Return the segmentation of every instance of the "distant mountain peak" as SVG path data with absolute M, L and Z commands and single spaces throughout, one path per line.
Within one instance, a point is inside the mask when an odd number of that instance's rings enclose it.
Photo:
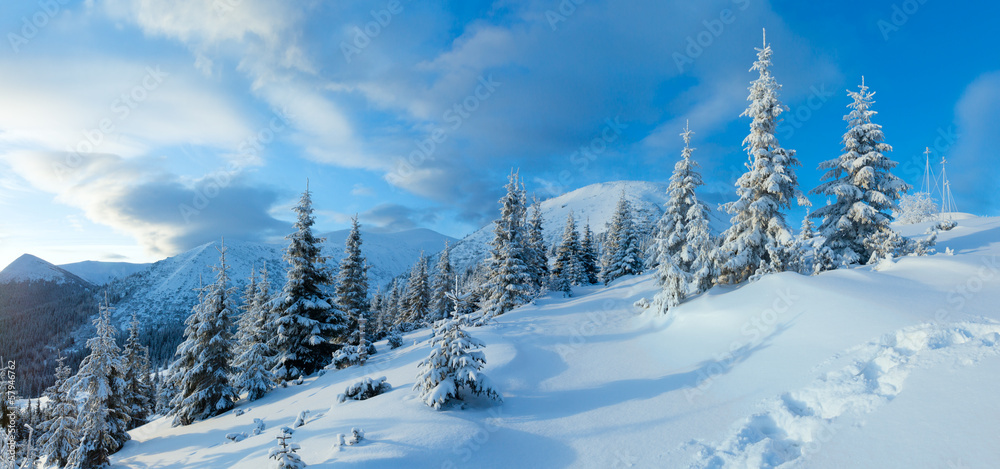
M 54 282 L 59 284 L 68 283 L 77 283 L 84 286 L 91 287 L 91 283 L 70 272 L 33 255 L 29 254 L 23 254 L 0 272 L 0 284 L 5 284 L 21 282 L 41 281 Z

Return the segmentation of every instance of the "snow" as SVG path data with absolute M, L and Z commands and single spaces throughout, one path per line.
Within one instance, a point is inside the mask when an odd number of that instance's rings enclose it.
M 59 267 L 80 277 L 95 285 L 103 285 L 115 279 L 123 278 L 148 268 L 152 264 L 146 264 L 119 262 L 85 261 L 81 262 L 60 265 Z
M 310 420 L 293 434 L 302 460 L 311 466 L 374 467 L 598 467 L 991 467 L 1000 456 L 996 423 L 1000 402 L 995 398 L 1000 376 L 1000 218 L 964 218 L 954 230 L 940 233 L 936 256 L 899 258 L 878 271 L 869 266 L 829 271 L 814 277 L 785 272 L 766 276 L 754 283 L 714 288 L 661 316 L 632 306 L 641 298 L 650 298 L 658 291 L 653 275 L 625 276 L 608 286 L 577 287 L 573 298 L 551 293 L 499 317 L 493 324 L 468 331 L 486 344 L 484 372 L 504 397 L 501 406 L 479 397 L 438 412 L 424 405 L 412 389 L 418 364 L 430 354 L 429 329 L 405 334 L 402 347 L 392 350 L 382 341 L 366 366 L 326 372 L 237 407 L 243 415 L 231 413 L 175 429 L 163 417 L 131 432 L 132 439 L 112 460 L 116 467 L 264 467 L 279 427 L 292 425 L 301 411 L 309 411 Z M 368 400 L 336 403 L 336 395 L 361 378 L 384 376 L 393 388 Z M 365 429 L 365 439 L 352 446 L 337 447 L 338 436 L 356 427 Z M 236 443 L 226 439 L 227 433 L 253 432 L 255 417 L 264 420 L 267 430 Z M 922 234 L 930 223 L 894 227 L 908 235 Z
M 30 254 L 23 254 L 0 272 L 0 284 L 6 284 L 20 282 L 43 281 L 54 282 L 58 284 L 71 283 L 76 283 L 86 286 L 91 286 L 88 282 L 68 271 Z

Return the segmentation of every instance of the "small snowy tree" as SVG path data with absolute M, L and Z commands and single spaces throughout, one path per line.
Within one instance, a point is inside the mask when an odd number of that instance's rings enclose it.
M 884 140 L 881 126 L 871 121 L 876 112 L 870 109 L 873 102 L 874 91 L 869 93 L 863 79 L 858 92 L 847 91 L 853 101 L 848 107 L 852 110 L 844 118 L 848 123 L 848 129 L 842 140 L 844 148 L 839 158 L 822 162 L 818 168 L 828 170 L 821 178 L 825 181 L 811 192 L 836 198 L 834 202 L 816 210 L 811 217 L 823 219 L 818 231 L 825 237 L 825 244 L 838 255 L 851 262 L 863 262 L 871 257 L 872 252 L 865 243 L 878 232 L 890 230 L 891 212 L 896 206 L 896 202 L 910 187 L 890 172 L 898 164 L 883 155 L 892 149 Z
M 55 375 L 56 380 L 54 384 L 45 391 L 49 400 L 50 418 L 41 425 L 42 434 L 39 440 L 42 456 L 47 457 L 48 463 L 58 467 L 65 466 L 73 450 L 80 444 L 79 431 L 77 425 L 78 416 L 77 409 L 77 404 L 69 393 L 68 384 L 71 372 L 70 368 L 64 364 L 65 357 L 58 357 Z
M 428 320 L 431 303 L 431 294 L 429 278 L 427 257 L 421 252 L 418 260 L 412 268 L 406 289 L 405 296 L 403 300 L 403 309 L 399 324 L 408 323 L 416 326 L 422 324 Z
M 639 235 L 637 231 L 630 205 L 623 191 L 607 231 L 607 236 L 602 263 L 601 277 L 606 285 L 616 279 L 625 275 L 636 275 L 642 273 L 644 264 Z
M 497 401 L 502 401 L 501 395 L 493 388 L 488 379 L 481 371 L 486 362 L 484 353 L 475 349 L 485 347 L 483 343 L 469 336 L 462 328 L 461 305 L 466 298 L 458 292 L 457 288 L 448 294 L 456 306 L 452 312 L 452 316 L 437 323 L 431 345 L 432 349 L 430 356 L 419 364 L 419 370 L 414 387 L 420 394 L 420 399 L 426 404 L 438 410 L 451 400 L 462 400 L 461 389 L 466 387 L 472 394 L 485 396 Z
M 228 285 L 228 266 L 225 259 L 226 249 L 224 245 L 219 248 L 220 258 L 219 266 L 215 268 L 216 280 L 202 292 L 200 302 L 185 322 L 184 341 L 177 348 L 177 358 L 171 367 L 176 375 L 177 392 L 171 403 L 174 425 L 188 425 L 196 421 L 211 417 L 231 409 L 238 398 L 237 392 L 230 382 L 232 371 L 232 316 L 235 309 L 233 305 L 234 289 Z
M 111 324 L 111 309 L 106 299 L 95 322 L 97 335 L 86 342 L 90 351 L 89 355 L 83 360 L 70 388 L 69 395 L 73 396 L 80 392 L 87 395 L 78 415 L 77 427 L 80 435 L 79 457 L 82 465 L 86 467 L 99 467 L 108 463 L 109 456 L 119 450 L 130 438 L 127 430 L 130 419 L 126 401 L 126 389 L 125 374 L 119 348 L 116 342 L 116 330 Z
M 801 205 L 809 204 L 798 188 L 798 182 L 793 168 L 801 165 L 794 156 L 795 151 L 782 148 L 774 134 L 780 115 L 789 109 L 777 98 L 780 87 L 770 72 L 772 50 L 765 39 L 763 48 L 758 49 L 757 60 L 751 69 L 759 72 L 759 77 L 751 83 L 748 96 L 749 106 L 740 116 L 751 117 L 750 134 L 742 141 L 750 159 L 746 165 L 748 170 L 736 182 L 738 200 L 725 204 L 726 211 L 732 215 L 732 226 L 724 233 L 719 255 L 724 261 L 721 266 L 718 283 L 739 283 L 749 279 L 764 261 L 772 271 L 784 271 L 788 256 L 785 241 L 791 237 L 782 209 L 789 208 L 793 198 Z
M 571 296 L 573 282 L 580 277 L 580 254 L 581 246 L 579 242 L 572 209 L 567 216 L 567 220 L 562 239 L 556 250 L 554 263 L 550 271 L 549 287 L 553 291 L 561 291 L 566 297 Z
M 278 447 L 272 448 L 269 452 L 269 459 L 274 459 L 275 462 L 273 467 L 277 469 L 301 469 L 307 466 L 296 452 L 301 448 L 298 444 L 286 442 L 291 438 L 293 430 L 286 427 L 282 427 L 276 439 L 279 440 Z
M 358 341 L 358 323 L 361 318 L 368 318 L 369 310 L 367 269 L 366 260 L 361 251 L 362 240 L 357 215 L 352 220 L 352 228 L 345 242 L 345 255 L 340 264 L 340 268 L 336 290 L 336 305 L 339 310 L 347 315 L 349 319 L 350 338 L 342 337 L 337 341 L 356 345 Z
M 479 323 L 484 324 L 494 317 L 506 313 L 518 305 L 526 303 L 530 299 L 533 282 L 528 263 L 528 254 L 525 248 L 526 237 L 525 232 L 525 195 L 517 174 L 512 171 L 506 186 L 507 193 L 499 200 L 501 216 L 494 224 L 494 238 L 491 244 L 491 252 L 487 262 L 489 269 L 488 279 L 483 288 L 483 297 L 484 311 Z
M 902 196 L 899 201 L 898 206 L 893 212 L 896 221 L 901 224 L 913 224 L 935 219 L 938 212 L 937 204 L 935 204 L 928 193 L 924 192 L 919 192 L 912 194 L 907 194 Z
M 449 247 L 446 241 L 444 250 L 441 251 L 436 268 L 432 288 L 432 296 L 430 309 L 431 313 L 430 320 L 432 322 L 445 318 L 453 307 L 447 296 L 448 287 L 454 284 L 455 280 L 455 275 L 450 260 Z
M 313 236 L 312 227 L 315 223 L 310 192 L 307 188 L 294 210 L 297 216 L 296 232 L 288 235 L 289 245 L 284 254 L 284 260 L 289 263 L 284 289 L 278 297 L 273 314 L 274 335 L 269 340 L 268 344 L 275 354 L 275 367 L 272 371 L 278 381 L 289 381 L 312 373 L 327 365 L 335 347 L 334 340 L 347 332 L 348 317 L 333 306 L 333 302 L 324 291 L 324 287 L 332 283 L 331 273 L 325 265 L 326 259 L 322 254 L 321 245 L 324 239 Z

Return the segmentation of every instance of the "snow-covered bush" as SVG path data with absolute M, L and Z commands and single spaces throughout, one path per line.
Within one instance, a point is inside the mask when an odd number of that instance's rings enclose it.
M 904 237 L 892 230 L 884 230 L 877 233 L 867 241 L 868 247 L 872 252 L 871 256 L 868 260 L 868 264 L 874 264 L 889 256 L 898 257 L 909 255 L 921 256 L 931 254 L 935 252 L 933 247 L 936 243 L 937 235 L 937 231 L 934 231 L 928 238 L 921 240 L 916 240 Z
M 236 433 L 229 433 L 224 436 L 233 442 L 238 442 L 242 441 L 248 437 L 247 433 L 243 432 Z
M 360 346 L 356 345 L 345 345 L 340 349 L 333 353 L 333 366 L 340 369 L 355 365 L 360 363 L 361 354 L 360 353 Z M 368 356 L 374 355 L 377 351 L 373 343 L 368 342 L 366 347 Z
M 942 231 L 948 231 L 956 227 L 959 224 L 953 220 L 942 220 L 935 225 L 935 229 Z
M 390 348 L 391 349 L 395 349 L 403 345 L 402 338 L 400 333 L 397 329 L 392 329 L 387 336 L 387 342 Z
M 297 428 L 305 425 L 309 412 L 308 410 L 304 410 L 298 414 L 297 418 L 293 425 L 293 428 Z
M 928 221 L 934 218 L 938 208 L 936 204 L 932 201 L 929 194 L 925 192 L 920 192 L 912 194 L 908 194 L 901 197 L 897 209 L 893 211 L 893 215 L 897 222 L 901 224 L 913 224 Z
M 252 435 L 256 436 L 262 433 L 266 428 L 266 426 L 263 420 L 259 418 L 254 418 L 254 428 L 252 431 Z
M 352 429 L 350 434 L 338 434 L 336 445 L 337 447 L 350 446 L 356 445 L 361 442 L 364 438 L 364 430 L 356 427 L 352 428 Z
M 273 467 L 277 469 L 300 469 L 307 466 L 296 453 L 300 448 L 299 444 L 289 443 L 286 440 L 290 439 L 293 432 L 289 427 L 282 427 L 276 438 L 279 440 L 278 447 L 272 448 L 269 452 L 269 459 L 273 459 L 276 461 Z
M 338 395 L 337 401 L 343 404 L 347 399 L 356 400 L 365 400 L 383 393 L 387 392 L 391 389 L 391 385 L 387 381 L 385 376 L 374 379 L 367 377 L 348 386 L 345 390 L 343 394 Z

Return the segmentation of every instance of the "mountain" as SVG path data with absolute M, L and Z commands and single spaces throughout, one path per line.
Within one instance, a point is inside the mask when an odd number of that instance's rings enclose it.
M 623 191 L 632 208 L 634 218 L 648 233 L 663 214 L 662 206 L 667 200 L 666 192 L 668 184 L 640 181 L 616 181 L 593 184 L 541 202 L 541 211 L 544 221 L 543 229 L 546 246 L 552 246 L 561 240 L 568 213 L 572 210 L 579 231 L 589 221 L 591 229 L 598 239 L 603 239 Z M 494 233 L 494 223 L 490 223 L 462 239 L 451 248 L 450 256 L 456 271 L 462 272 L 487 258 Z M 717 233 L 729 226 L 721 220 L 728 220 L 728 216 L 724 217 L 712 210 L 709 217 L 713 228 Z M 528 210 L 529 217 L 533 209 Z
M 114 279 L 105 286 L 115 307 L 114 317 L 122 328 L 134 312 L 147 329 L 154 361 L 162 361 L 173 354 L 173 349 L 181 338 L 184 321 L 197 301 L 196 289 L 201 285 L 213 282 L 215 275 L 211 267 L 218 264 L 220 242 L 211 242 L 152 264 L 140 271 L 123 278 Z M 362 251 L 369 265 L 369 285 L 372 292 L 392 278 L 409 270 L 422 251 L 428 253 L 441 250 L 446 242 L 454 239 L 427 229 L 415 229 L 396 233 L 362 232 Z M 240 296 L 252 269 L 267 268 L 272 292 L 280 291 L 284 284 L 287 263 L 281 258 L 287 245 L 237 241 L 225 241 L 226 255 L 230 284 Z M 326 239 L 322 252 L 330 258 L 329 264 L 334 270 L 343 256 L 344 245 L 349 229 L 321 234 Z
M 86 325 L 88 318 L 96 313 L 95 288 L 91 283 L 61 268 L 30 254 L 24 254 L 0 272 L 0 351 L 6 360 L 14 360 L 17 365 L 17 384 L 19 393 L 26 396 L 36 396 L 52 382 L 55 357 L 67 349 L 77 348 L 72 334 L 81 326 Z M 79 362 L 80 356 L 72 351 L 67 357 L 71 367 Z
M 103 285 L 117 278 L 122 278 L 148 268 L 150 264 L 119 262 L 87 261 L 60 265 L 59 267 L 80 277 L 95 285 Z
M 253 403 L 239 402 L 235 411 L 186 426 L 172 427 L 170 418 L 160 417 L 131 432 L 132 440 L 111 460 L 114 467 L 200 468 L 265 467 L 281 426 L 292 426 L 300 412 L 308 411 L 304 426 L 296 428 L 291 442 L 302 446 L 297 453 L 309 467 L 420 468 L 466 467 L 693 468 L 996 467 L 1000 376 L 1000 263 L 1000 218 L 959 219 L 957 228 L 940 234 L 935 256 L 898 258 L 875 266 L 855 266 L 808 276 L 785 272 L 737 286 L 718 286 L 683 303 L 665 317 L 635 306 L 636 299 L 652 297 L 658 289 L 654 275 L 626 276 L 607 286 L 578 287 L 571 299 L 550 293 L 467 333 L 485 343 L 486 374 L 505 400 L 498 405 L 478 399 L 437 411 L 424 405 L 413 390 L 419 362 L 430 355 L 429 329 L 406 333 L 402 347 L 390 350 L 382 340 L 364 368 L 356 366 L 306 377 L 302 384 L 277 389 Z M 361 379 L 385 376 L 392 390 L 367 400 L 338 403 L 336 396 Z M 353 446 L 337 446 L 338 437 L 356 427 L 365 431 L 365 439 Z M 921 236 L 927 224 L 898 227 L 906 236 Z M 246 432 L 247 438 L 233 443 L 225 435 Z M 264 432 L 253 436 L 255 418 L 264 422 Z
M 50 282 L 61 285 L 68 283 L 78 284 L 83 287 L 93 287 L 92 283 L 62 268 L 30 254 L 23 254 L 0 272 L 0 284 L 6 284 L 28 282 Z

